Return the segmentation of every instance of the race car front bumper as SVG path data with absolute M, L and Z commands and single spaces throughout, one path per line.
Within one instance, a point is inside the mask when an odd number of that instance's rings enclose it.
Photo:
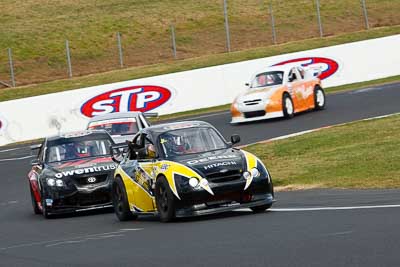
M 212 195 L 204 189 L 195 189 L 187 187 L 180 187 L 179 194 L 180 200 L 176 202 L 176 216 L 181 217 L 203 215 L 228 211 L 240 208 L 247 208 L 268 205 L 272 205 L 275 201 L 274 197 L 273 186 L 270 180 L 266 178 L 259 178 L 253 180 L 250 186 L 245 191 L 244 189 L 246 182 L 242 179 L 233 182 L 219 183 L 210 183 L 210 187 L 215 195 Z
M 252 201 L 245 203 L 241 203 L 234 201 L 227 203 L 217 205 L 213 207 L 206 204 L 194 205 L 191 207 L 185 208 L 181 208 L 176 210 L 176 217 L 184 217 L 197 216 L 213 214 L 217 213 L 226 212 L 234 210 L 241 208 L 247 208 L 272 205 L 276 201 L 272 195 L 273 194 L 266 194 L 263 196 L 261 195 L 257 196 L 262 199 Z
M 248 122 L 256 121 L 282 117 L 284 116 L 283 112 L 279 111 L 277 112 L 272 112 L 263 114 L 265 115 L 246 117 L 243 112 L 242 115 L 243 116 L 232 117 L 231 124 L 241 123 Z
M 81 189 L 67 190 L 48 190 L 44 195 L 44 205 L 46 205 L 46 211 L 50 214 L 57 214 L 68 213 L 91 210 L 97 209 L 108 208 L 112 207 L 111 196 L 111 183 L 106 183 L 100 186 L 91 188 L 90 190 L 84 189 L 86 188 Z

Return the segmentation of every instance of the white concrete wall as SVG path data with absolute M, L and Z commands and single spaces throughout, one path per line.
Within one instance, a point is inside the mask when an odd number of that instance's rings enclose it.
M 328 87 L 400 75 L 400 34 L 387 37 L 300 52 L 199 69 L 98 86 L 4 102 L 0 102 L 0 145 L 18 141 L 33 139 L 56 134 L 59 131 L 71 131 L 84 129 L 89 118 L 83 114 L 82 110 L 88 115 L 113 111 L 138 109 L 143 111 L 154 108 L 150 111 L 166 114 L 220 105 L 230 103 L 241 90 L 245 90 L 245 84 L 255 72 L 284 61 L 302 58 L 312 58 L 319 57 L 338 64 L 338 69 L 323 81 L 323 87 Z M 318 63 L 324 70 L 330 72 L 334 64 Z M 310 63 L 312 59 L 306 59 L 301 63 Z M 86 102 L 94 98 L 94 102 Z

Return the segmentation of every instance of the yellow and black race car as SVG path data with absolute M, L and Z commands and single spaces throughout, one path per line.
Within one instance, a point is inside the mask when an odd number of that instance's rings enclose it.
M 117 217 L 122 221 L 136 218 L 140 214 L 158 214 L 161 221 L 166 222 L 178 217 L 201 215 L 227 211 L 239 208 L 249 208 L 256 212 L 261 212 L 271 207 L 274 200 L 273 184 L 269 172 L 261 161 L 256 156 L 231 146 L 241 141 L 238 135 L 231 136 L 231 143 L 227 143 L 220 133 L 208 123 L 197 121 L 162 124 L 142 129 L 126 147 L 118 146 L 113 147 L 113 159 L 119 163 L 115 172 L 112 193 L 113 203 Z

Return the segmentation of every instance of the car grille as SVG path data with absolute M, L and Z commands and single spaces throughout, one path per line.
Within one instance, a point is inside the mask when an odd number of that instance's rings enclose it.
M 262 100 L 260 99 L 253 99 L 255 100 L 250 100 L 244 101 L 244 103 L 246 106 L 250 106 L 259 104 Z
M 89 194 L 87 194 L 79 193 L 67 198 L 63 199 L 61 205 L 66 206 L 76 206 L 74 207 L 85 206 L 98 205 L 110 203 L 111 199 L 110 194 L 102 191 L 100 192 L 93 192 Z
M 223 173 L 219 172 L 215 173 L 210 173 L 212 174 L 207 175 L 207 180 L 210 182 L 216 183 L 220 183 L 238 180 L 239 179 L 241 178 L 242 174 L 239 170 L 230 170 L 228 171 Z
M 249 118 L 260 117 L 265 116 L 266 112 L 265 110 L 261 110 L 259 111 L 254 111 L 248 112 L 244 112 L 244 116 L 245 118 Z
M 82 186 L 91 185 L 95 185 L 106 181 L 108 176 L 108 174 L 105 174 L 101 175 L 90 175 L 80 176 L 76 176 L 72 178 L 77 185 Z M 89 182 L 89 178 L 91 177 L 95 177 L 97 181 L 93 182 Z

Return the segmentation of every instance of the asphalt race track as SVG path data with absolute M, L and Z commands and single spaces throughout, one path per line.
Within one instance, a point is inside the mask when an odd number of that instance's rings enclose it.
M 345 92 L 333 94 L 327 96 L 327 105 L 325 110 L 317 112 L 313 111 L 295 115 L 293 119 L 288 120 L 282 119 L 277 119 L 234 125 L 229 124 L 231 117 L 229 112 L 224 112 L 195 117 L 197 119 L 207 121 L 216 126 L 224 135 L 228 139 L 233 132 L 241 135 L 243 144 L 251 143 L 271 138 L 294 133 L 326 126 L 349 122 L 357 120 L 390 114 L 400 112 L 400 83 L 395 84 L 390 84 L 379 87 L 364 88 L 359 90 Z
M 270 211 L 260 214 L 253 214 L 247 210 L 240 210 L 223 214 L 186 219 L 167 224 L 160 223 L 156 217 L 141 217 L 136 221 L 121 223 L 111 211 L 90 212 L 48 220 L 33 214 L 26 175 L 30 167 L 29 150 L 23 146 L 0 151 L 1 184 L 0 189 L 0 266 L 197 266 L 399 266 L 400 231 L 398 225 L 400 218 L 400 190 L 311 190 L 295 192 L 276 192 L 277 202 Z M 296 116 L 290 120 L 273 120 L 233 126 L 229 124 L 229 113 L 209 114 L 198 119 L 210 121 L 227 137 L 233 133 L 240 134 L 244 144 L 319 127 L 399 112 L 400 83 L 385 86 L 329 95 L 327 109 L 320 112 L 309 112 Z

